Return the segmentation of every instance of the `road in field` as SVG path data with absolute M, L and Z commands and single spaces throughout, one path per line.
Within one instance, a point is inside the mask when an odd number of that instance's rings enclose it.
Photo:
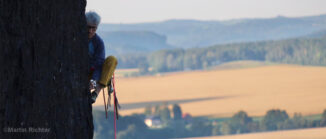
M 305 129 L 293 130 L 280 131 L 270 132 L 257 133 L 243 134 L 237 135 L 223 136 L 208 137 L 190 138 L 187 139 L 325 139 L 326 137 L 326 128 L 313 128 L 309 129 Z

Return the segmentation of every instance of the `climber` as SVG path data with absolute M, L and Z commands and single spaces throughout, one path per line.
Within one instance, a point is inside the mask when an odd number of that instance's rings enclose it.
M 89 75 L 90 80 L 92 80 L 96 82 L 95 89 L 96 90 L 91 93 L 91 102 L 93 103 L 95 102 L 98 95 L 101 90 L 109 85 L 115 69 L 117 65 L 117 60 L 114 56 L 110 56 L 106 58 L 105 57 L 105 52 L 103 40 L 96 34 L 97 28 L 100 23 L 101 18 L 96 12 L 90 11 L 85 14 L 87 23 L 88 31 L 88 41 L 90 69 L 90 77 Z M 94 87 L 94 83 L 90 83 L 90 90 Z

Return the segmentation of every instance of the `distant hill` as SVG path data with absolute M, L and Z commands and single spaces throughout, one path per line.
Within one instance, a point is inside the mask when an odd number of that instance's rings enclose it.
M 303 37 L 310 38 L 316 38 L 326 36 L 326 30 L 322 30 L 322 31 L 315 32 L 307 35 Z
M 114 54 L 138 53 L 149 52 L 150 52 L 163 49 L 168 49 L 173 48 L 172 46 L 167 44 L 166 42 L 167 40 L 166 36 L 160 35 L 156 33 L 147 31 L 116 31 L 112 32 L 99 32 L 99 34 L 103 40 L 106 46 L 106 49 L 107 55 Z
M 281 16 L 275 18 L 259 19 L 245 19 L 222 21 L 208 21 L 186 20 L 170 20 L 162 22 L 131 24 L 104 24 L 100 26 L 99 32 L 103 33 L 115 31 L 148 31 L 157 33 L 166 36 L 168 44 L 181 48 L 203 47 L 212 45 L 229 43 L 254 41 L 271 40 L 275 40 L 298 37 L 303 36 L 326 29 L 326 15 L 322 15 L 318 16 L 313 16 L 294 18 L 283 17 Z

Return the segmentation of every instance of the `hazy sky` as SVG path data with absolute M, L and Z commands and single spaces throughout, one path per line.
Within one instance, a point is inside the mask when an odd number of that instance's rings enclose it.
M 87 5 L 86 10 L 92 10 L 98 12 L 102 17 L 102 22 L 109 23 L 133 23 L 146 22 L 161 21 L 171 19 L 187 19 L 210 20 L 222 20 L 244 18 L 251 18 L 262 17 L 266 18 L 278 16 L 279 15 L 291 17 L 326 14 L 326 0 L 87 0 Z

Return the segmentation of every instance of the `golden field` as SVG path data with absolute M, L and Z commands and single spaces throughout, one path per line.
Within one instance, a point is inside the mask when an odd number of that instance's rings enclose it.
M 313 128 L 309 129 L 304 129 L 294 130 L 278 131 L 272 132 L 254 133 L 237 135 L 221 136 L 209 137 L 189 138 L 190 139 L 325 139 L 326 137 L 326 128 Z
M 144 102 L 177 100 L 207 98 L 217 98 L 208 100 L 185 103 L 180 104 L 182 110 L 195 116 L 200 116 L 204 115 L 208 116 L 221 117 L 231 116 L 240 110 L 244 110 L 251 116 L 260 116 L 265 114 L 267 110 L 278 108 L 286 110 L 291 115 L 296 112 L 300 112 L 304 115 L 319 114 L 326 108 L 326 67 L 317 67 L 286 65 L 266 65 L 266 66 L 236 69 L 231 69 L 204 71 L 197 71 L 173 73 L 157 76 L 151 76 L 128 78 L 117 77 L 116 82 L 117 94 L 121 104 Z M 124 110 L 122 109 L 121 114 L 124 115 L 136 112 L 144 112 L 143 108 Z M 102 93 L 94 105 L 103 105 Z

